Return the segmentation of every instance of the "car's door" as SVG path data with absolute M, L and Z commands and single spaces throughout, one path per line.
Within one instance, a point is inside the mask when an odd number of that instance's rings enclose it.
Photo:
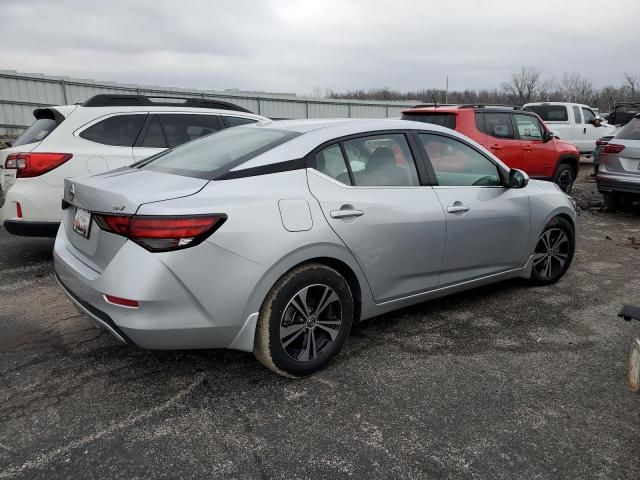
M 440 278 L 441 285 L 454 284 L 480 277 L 522 267 L 528 259 L 527 245 L 530 231 L 530 208 L 526 189 L 510 189 L 503 186 L 503 176 L 498 165 L 481 151 L 457 138 L 443 134 L 427 133 L 417 133 L 418 143 L 425 148 L 430 168 L 434 171 L 438 183 L 434 190 L 446 213 L 446 245 L 444 262 Z
M 87 173 L 95 174 L 129 165 L 135 160 L 133 156 L 133 145 L 138 137 L 147 117 L 147 112 L 136 112 L 132 113 L 111 115 L 105 118 L 101 118 L 77 132 L 78 137 L 88 141 L 75 148 L 74 157 L 83 159 Z
M 532 177 L 547 178 L 551 178 L 554 174 L 554 170 L 558 157 L 553 141 L 543 142 L 543 133 L 545 130 L 536 116 L 529 114 L 514 113 L 513 116 L 516 128 L 516 133 L 522 146 L 524 160 L 521 168 Z
M 424 164 L 418 164 L 421 174 L 419 178 L 415 158 L 415 149 L 410 148 L 409 137 L 403 132 L 371 133 L 330 144 L 313 155 L 313 167 L 307 171 L 310 190 L 319 203 L 328 223 L 352 253 L 364 271 L 376 302 L 382 302 L 435 288 L 440 283 L 438 279 L 444 253 L 445 227 L 444 213 L 432 187 L 427 185 Z
M 138 161 L 161 152 L 167 148 L 173 148 L 187 142 L 218 131 L 225 128 L 219 115 L 206 113 L 201 114 L 189 113 L 152 113 L 133 149 L 134 158 Z
M 480 124 L 487 136 L 487 142 L 484 146 L 511 168 L 522 168 L 523 160 L 523 153 L 521 143 L 516 137 L 513 126 L 512 120 L 509 113 L 496 112 L 492 113 L 486 112 L 482 114 L 482 123 Z

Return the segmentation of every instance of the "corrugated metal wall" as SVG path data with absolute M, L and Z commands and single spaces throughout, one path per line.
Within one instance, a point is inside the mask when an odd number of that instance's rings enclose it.
M 13 71 L 0 70 L 0 136 L 17 136 L 33 122 L 32 110 L 41 106 L 80 103 L 97 94 L 110 93 L 137 93 L 147 95 L 157 95 L 187 97 L 195 96 L 229 101 L 246 108 L 253 112 L 272 118 L 374 118 L 399 117 L 401 109 L 412 104 L 403 102 L 379 102 L 318 99 L 302 98 L 284 94 L 263 94 L 219 92 L 218 91 L 135 85 L 47 76 L 39 74 L 24 74 Z

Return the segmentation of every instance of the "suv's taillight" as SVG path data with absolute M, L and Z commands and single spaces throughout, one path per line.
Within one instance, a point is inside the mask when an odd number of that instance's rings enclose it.
M 39 176 L 52 170 L 58 167 L 67 161 L 72 158 L 72 154 L 66 153 L 15 153 L 7 156 L 5 163 L 5 169 L 10 169 L 17 170 L 16 174 L 17 178 L 27 178 Z
M 150 251 L 157 252 L 181 249 L 196 245 L 204 240 L 222 225 L 226 219 L 226 215 L 166 216 L 134 216 L 99 214 L 95 214 L 94 217 L 99 227 L 106 231 L 127 237 Z
M 603 148 L 603 153 L 618 153 L 622 151 L 625 147 L 624 145 L 614 144 L 609 143 Z

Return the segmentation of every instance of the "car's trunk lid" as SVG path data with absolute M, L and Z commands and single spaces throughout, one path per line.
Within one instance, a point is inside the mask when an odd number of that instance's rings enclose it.
M 207 180 L 127 167 L 94 176 L 69 179 L 65 180 L 64 196 L 65 206 L 63 214 L 65 232 L 77 258 L 100 273 L 126 241 L 126 238 L 101 230 L 94 220 L 94 214 L 99 213 L 117 215 L 134 215 L 141 205 L 193 195 L 202 189 L 208 182 Z M 74 223 L 78 209 L 83 209 L 91 213 L 88 238 L 74 230 Z

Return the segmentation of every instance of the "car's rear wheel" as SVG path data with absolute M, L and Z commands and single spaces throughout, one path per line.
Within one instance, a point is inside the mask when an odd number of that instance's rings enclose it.
M 539 238 L 534 251 L 533 262 L 530 280 L 535 284 L 542 285 L 554 283 L 562 277 L 568 269 L 572 261 L 575 249 L 575 232 L 573 226 L 564 218 L 556 217 L 547 224 Z
M 335 270 L 325 265 L 313 263 L 300 266 L 287 273 L 272 287 L 261 308 L 256 329 L 254 352 L 257 359 L 268 368 L 281 375 L 295 377 L 309 375 L 325 367 L 340 351 L 350 331 L 354 313 L 354 301 L 347 281 Z
M 574 170 L 570 165 L 566 164 L 560 164 L 557 169 L 556 173 L 554 177 L 554 181 L 560 188 L 564 192 L 568 194 L 571 192 L 575 178 Z

